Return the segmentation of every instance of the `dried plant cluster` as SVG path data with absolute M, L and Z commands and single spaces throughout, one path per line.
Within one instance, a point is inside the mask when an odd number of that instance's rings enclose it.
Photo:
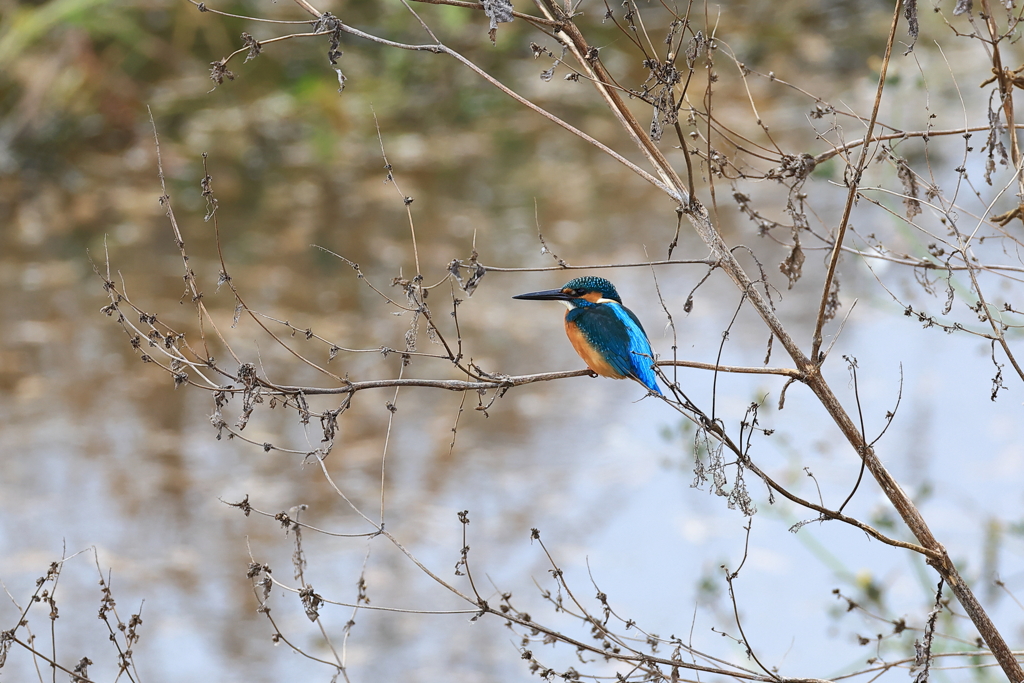
M 60 663 L 68 657 L 60 645 L 56 626 L 60 613 L 57 597 L 61 576 L 66 564 L 79 556 L 92 554 L 98 578 L 99 602 L 98 618 L 103 624 L 110 643 L 115 664 L 116 677 L 134 681 L 140 678 L 135 664 L 133 648 L 141 637 L 140 629 L 142 625 L 141 608 L 125 622 L 119 615 L 109 573 L 104 576 L 96 549 L 63 556 L 59 561 L 52 562 L 44 574 L 35 580 L 35 589 L 23 604 L 7 592 L 19 613 L 17 621 L 11 628 L 0 632 L 0 668 L 4 667 L 10 651 L 16 647 L 31 653 L 39 680 L 43 680 L 45 670 L 56 681 L 58 676 L 73 683 L 90 683 L 89 668 L 95 663 L 87 656 L 80 657 L 66 665 Z M 30 618 L 42 609 L 49 610 L 43 618 L 49 622 L 45 634 L 33 633 Z
M 658 247 L 663 257 L 646 262 L 575 266 L 557 257 L 547 270 L 622 268 L 689 269 L 697 283 L 680 311 L 662 305 L 671 330 L 707 280 L 724 276 L 736 286 L 735 314 L 722 335 L 723 346 L 744 310 L 755 313 L 767 342 L 764 355 L 743 367 L 698 363 L 673 355 L 657 361 L 666 396 L 656 399 L 694 424 L 695 485 L 709 489 L 747 517 L 757 513 L 752 486 L 764 491 L 768 504 L 781 497 L 809 512 L 811 520 L 852 526 L 900 553 L 917 553 L 934 570 L 938 584 L 934 607 L 917 626 L 890 619 L 893 634 L 918 629 L 918 651 L 906 659 L 872 661 L 854 674 L 864 680 L 908 668 L 923 682 L 940 654 L 932 652 L 939 612 L 954 609 L 966 614 L 984 645 L 942 655 L 966 666 L 999 667 L 1010 681 L 1024 681 L 1018 658 L 918 509 L 880 460 L 875 449 L 899 408 L 891 407 L 882 433 L 866 433 L 862 405 L 842 403 L 822 372 L 826 364 L 842 364 L 857 384 L 857 359 L 830 357 L 852 300 L 843 297 L 840 263 L 856 261 L 873 273 L 877 290 L 904 307 L 908 326 L 984 339 L 991 348 L 992 400 L 1024 374 L 1013 345 L 1022 324 L 1021 305 L 1003 297 L 1019 292 L 1024 214 L 1024 158 L 1018 142 L 1014 95 L 1024 79 L 1008 61 L 1019 36 L 1020 7 L 961 0 L 953 7 L 937 4 L 935 24 L 962 54 L 982 55 L 992 72 L 979 91 L 940 50 L 918 59 L 920 27 L 916 0 L 897 2 L 877 57 L 873 94 L 862 112 L 743 62 L 722 37 L 731 18 L 707 4 L 534 2 L 529 12 L 504 0 L 401 0 L 411 23 L 423 29 L 423 43 L 400 43 L 295 0 L 312 18 L 296 33 L 274 21 L 279 36 L 260 40 L 244 32 L 238 50 L 211 65 L 215 86 L 229 87 L 234 62 L 254 60 L 284 40 L 304 40 L 326 56 L 344 90 L 344 53 L 370 41 L 394 50 L 424 52 L 456 60 L 488 84 L 604 153 L 663 193 L 667 201 L 655 210 L 677 218 L 677 230 Z M 747 655 L 741 660 L 695 649 L 679 637 L 661 638 L 619 614 L 600 587 L 571 586 L 536 529 L 531 536 L 550 560 L 551 588 L 543 593 L 554 612 L 579 622 L 582 637 L 518 608 L 511 593 L 484 585 L 470 555 L 469 511 L 458 512 L 464 538 L 454 576 L 443 576 L 417 559 L 387 527 L 384 496 L 385 458 L 380 459 L 380 511 L 362 510 L 323 464 L 338 444 L 340 426 L 358 393 L 391 388 L 385 445 L 390 436 L 400 389 L 411 387 L 458 392 L 484 413 L 515 387 L 587 374 L 573 371 L 513 376 L 478 367 L 460 332 L 459 303 L 488 283 L 487 273 L 513 269 L 490 266 L 480 254 L 449 262 L 439 282 L 426 281 L 417 241 L 412 198 L 402 192 L 381 139 L 386 175 L 408 217 L 408 235 L 416 272 L 385 285 L 365 276 L 359 265 L 338 256 L 375 295 L 411 320 L 402 348 L 358 349 L 250 308 L 221 250 L 218 281 L 202 283 L 190 259 L 187 230 L 178 225 L 166 187 L 161 198 L 183 266 L 184 296 L 195 312 L 194 321 L 158 319 L 112 275 L 109 261 L 98 269 L 110 302 L 103 311 L 120 325 L 142 361 L 168 373 L 176 387 L 210 394 L 213 433 L 318 465 L 336 493 L 365 523 L 364 529 L 329 535 L 339 543 L 390 543 L 444 592 L 457 596 L 474 618 L 503 620 L 517 636 L 520 656 L 541 679 L 705 680 L 708 675 L 751 681 L 800 681 L 761 664 L 736 609 L 731 630 Z M 844 512 L 861 481 L 840 501 L 811 500 L 794 492 L 757 459 L 757 444 L 765 435 L 755 402 L 741 415 L 723 415 L 713 395 L 688 395 L 677 379 L 680 367 L 713 374 L 744 373 L 778 377 L 780 410 L 789 387 L 801 384 L 813 393 L 905 526 L 892 534 Z M 480 49 L 501 38 L 502 24 L 524 21 L 537 31 L 530 48 L 544 81 L 595 90 L 633 146 L 617 149 L 518 93 L 439 40 L 419 2 L 487 16 Z M 259 605 L 278 639 L 349 680 L 346 647 L 359 610 L 384 609 L 370 604 L 363 576 L 355 602 L 322 596 L 306 580 L 303 535 L 329 533 L 300 521 L 300 509 L 274 515 L 247 498 L 232 506 L 277 521 L 295 539 L 294 582 L 254 558 L 248 573 Z M 887 74 L 897 59 L 917 61 L 928 88 L 948 81 L 959 93 L 963 125 L 939 128 L 927 99 L 911 107 L 921 127 L 904 131 L 883 116 L 895 85 Z M 274 587 L 294 594 L 329 646 L 330 658 L 306 652 L 275 622 L 270 602 Z M 306 448 L 249 437 L 245 428 L 255 413 L 274 408 L 292 411 L 303 429 L 320 437 Z M 228 328 L 247 324 L 292 359 L 296 377 L 318 376 L 316 383 L 269 376 L 256 352 L 229 342 Z M 805 98 L 807 115 L 798 135 L 780 136 L 761 113 L 764 99 L 781 96 Z M 397 377 L 349 378 L 344 358 L 357 353 L 398 354 L 404 362 Z M 816 305 L 808 338 L 780 306 L 781 286 L 813 290 Z M 614 25 L 621 38 L 614 48 L 642 67 L 642 74 L 612 72 L 604 49 L 587 38 L 596 25 Z M 716 216 L 733 205 L 756 226 L 759 241 L 731 244 Z M 895 283 L 906 271 L 937 304 L 931 309 L 904 303 Z M 221 319 L 205 305 L 204 288 L 228 288 L 235 301 L 234 319 Z M 553 668 L 545 663 L 540 643 L 566 646 L 579 656 L 578 666 Z M 342 633 L 331 633 L 319 619 L 325 604 L 350 608 L 353 616 Z M 679 258 L 676 250 L 683 230 L 693 231 L 708 248 L 705 258 Z M 221 248 L 213 174 L 207 172 L 201 188 Z M 455 368 L 463 380 L 407 377 L 406 368 Z M 743 94 L 745 110 L 719 104 L 724 87 Z M 3 649 L 30 646 L 17 627 L 4 633 Z M 192 2 L 214 22 L 221 13 L 215 5 Z M 723 576 L 736 606 L 733 585 L 743 564 Z M 781 245 L 787 255 L 773 266 L 767 254 Z M 451 429 L 455 446 L 462 407 Z M 88 680 L 84 663 L 74 679 Z M 849 609 L 867 610 L 848 597 Z M 129 657 L 123 675 L 133 678 Z M 816 155 L 801 150 L 824 145 Z

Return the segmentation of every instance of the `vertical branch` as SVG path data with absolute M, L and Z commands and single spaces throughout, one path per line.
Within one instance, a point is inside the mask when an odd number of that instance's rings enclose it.
M 748 656 L 772 679 L 779 680 L 779 676 L 765 666 L 756 655 L 743 629 L 734 588 L 734 582 L 745 564 L 748 556 L 750 534 L 753 522 L 749 519 L 745 528 L 746 534 L 744 546 L 744 554 L 739 567 L 731 572 L 725 565 L 721 566 L 727 582 L 729 595 L 732 604 L 734 620 L 741 636 L 741 640 Z
M 937 586 L 934 607 L 929 613 L 926 622 L 923 641 L 915 641 L 916 656 L 915 661 L 915 666 L 922 667 L 915 679 L 915 683 L 928 683 L 932 657 L 932 649 L 937 617 L 943 608 L 942 597 L 944 582 L 941 578 Z
M 857 164 L 853 169 L 847 168 L 846 181 L 849 187 L 847 198 L 840 224 L 835 238 L 822 293 L 812 340 L 811 361 L 816 365 L 820 364 L 819 353 L 822 342 L 822 329 L 824 325 L 826 308 L 831 292 L 836 270 L 862 174 L 866 165 L 869 154 L 869 146 L 866 142 L 871 139 L 879 111 L 889 63 L 901 12 L 902 0 L 897 0 L 881 66 L 872 112 L 864 137 L 865 143 L 861 148 Z
M 396 385 L 394 396 L 392 401 L 387 403 L 386 406 L 389 412 L 387 429 L 381 458 L 380 479 L 380 508 L 379 527 L 383 529 L 385 521 L 385 496 L 386 474 L 386 461 L 395 415 L 397 411 L 397 401 L 401 387 Z M 400 366 L 399 373 L 399 378 L 403 377 L 406 362 L 403 360 Z
M 1011 156 L 1014 168 L 1020 168 L 1021 152 L 1015 126 L 1012 74 L 1003 66 L 999 44 L 1002 38 L 999 34 L 997 25 L 991 10 L 989 0 L 981 0 L 982 10 L 992 47 L 992 69 L 997 83 L 1011 144 Z M 1024 202 L 1024 176 L 1018 174 L 1018 202 Z

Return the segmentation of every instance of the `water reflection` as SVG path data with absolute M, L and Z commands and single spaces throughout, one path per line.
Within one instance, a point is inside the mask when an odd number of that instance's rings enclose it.
M 232 329 L 233 299 L 217 282 L 220 264 L 200 185 L 202 152 L 209 152 L 224 252 L 233 280 L 253 308 L 350 348 L 402 347 L 409 323 L 339 260 L 309 246 L 318 243 L 360 264 L 368 280 L 396 297 L 390 278 L 415 272 L 402 194 L 410 196 L 426 281 L 440 280 L 450 260 L 478 250 L 487 264 L 549 265 L 535 236 L 539 227 L 554 252 L 574 263 L 637 261 L 660 256 L 676 225 L 660 196 L 609 161 L 528 113 L 499 109 L 496 96 L 433 89 L 465 77 L 454 67 L 403 56 L 391 68 L 412 85 L 400 95 L 370 78 L 380 53 L 368 48 L 346 54 L 350 88 L 341 99 L 308 54 L 286 51 L 264 68 L 293 74 L 281 89 L 267 88 L 259 68 L 208 96 L 202 58 L 139 80 L 147 89 L 81 115 L 50 103 L 45 124 L 31 125 L 42 109 L 7 112 L 0 192 L 1 240 L 3 476 L 0 480 L 0 577 L 23 606 L 36 578 L 59 553 L 96 545 L 125 615 L 145 600 L 138 664 L 145 680 L 303 680 L 328 676 L 323 666 L 269 645 L 271 631 L 244 576 L 251 556 L 291 583 L 293 542 L 275 522 L 224 506 L 245 496 L 271 514 L 304 503 L 306 521 L 340 533 L 368 529 L 303 457 L 214 438 L 209 397 L 141 364 L 119 327 L 97 312 L 106 301 L 89 259 L 104 273 L 106 254 L 131 298 L 196 339 L 198 328 L 158 196 L 153 145 L 139 102 L 153 102 L 170 190 L 205 299 L 233 347 L 282 383 L 319 383 L 323 377 L 297 363 L 249 320 Z M 567 628 L 529 579 L 551 589 L 548 562 L 528 534 L 536 526 L 581 595 L 606 590 L 619 612 L 664 635 L 693 631 L 694 646 L 722 652 L 722 639 L 709 629 L 731 625 L 718 566 L 735 567 L 743 556 L 742 517 L 705 492 L 690 490 L 693 457 L 679 417 L 646 400 L 633 384 L 581 378 L 516 389 L 483 413 L 461 395 L 414 389 L 362 393 L 345 416 L 327 468 L 346 494 L 371 518 L 378 516 L 384 435 L 396 401 L 383 491 L 388 527 L 431 569 L 450 580 L 463 543 L 456 511 L 471 510 L 471 558 L 494 591 L 512 591 L 519 607 Z M 862 398 L 873 406 L 894 404 L 902 358 L 910 417 L 894 425 L 885 457 L 901 480 L 919 488 L 925 512 L 956 558 L 978 556 L 978 520 L 1018 518 L 1021 451 L 1013 406 L 1019 387 L 985 410 L 935 397 L 984 395 L 990 371 L 985 348 L 967 337 L 907 334 L 901 314 L 880 297 L 861 301 L 834 352 L 836 387 L 846 385 L 841 353 L 859 356 Z M 847 529 L 787 531 L 800 512 L 769 504 L 758 491 L 760 510 L 741 588 L 746 625 L 766 661 L 818 672 L 863 658 L 845 625 L 832 634 L 826 613 L 835 583 L 855 587 L 862 567 L 887 587 L 891 611 L 919 617 L 932 579 Z M 527 680 L 508 631 L 495 620 L 360 612 L 346 649 L 354 680 Z M 579 366 L 560 329 L 559 312 L 515 304 L 509 294 L 559 285 L 562 274 L 490 274 L 458 311 L 467 354 L 485 370 L 520 374 Z M 362 569 L 373 605 L 426 609 L 463 609 L 387 544 L 306 534 L 307 580 L 326 597 L 353 602 Z M 808 416 L 805 431 L 766 439 L 758 456 L 807 496 L 818 485 L 833 498 L 849 488 L 857 468 L 806 394 L 792 388 L 785 411 Z M 680 313 L 701 267 L 659 270 L 659 284 L 678 325 L 680 357 L 714 361 L 735 301 L 731 284 L 712 278 L 688 317 Z M 86 653 L 112 679 L 114 657 L 94 616 L 99 596 L 89 557 L 71 562 L 60 587 L 59 649 L 73 662 Z M 402 360 L 372 352 L 330 358 L 330 346 L 273 328 L 311 359 L 353 379 L 396 376 Z M 162 26 L 160 49 L 201 39 L 224 53 L 232 43 L 209 17 L 157 8 L 137 20 Z M 614 280 L 664 356 L 672 345 L 648 270 L 615 271 Z M 771 425 L 782 381 L 718 376 L 718 413 L 735 422 L 750 402 L 765 399 L 762 420 Z M 318 444 L 319 432 L 296 425 L 293 412 L 263 408 L 244 431 L 248 438 L 302 451 Z M 294 597 L 275 590 L 271 605 L 281 631 L 316 656 L 331 656 Z M 536 65 L 497 54 L 491 67 L 591 124 L 574 91 L 542 91 Z M 763 358 L 766 337 L 743 312 L 721 360 L 740 364 Z M 772 68 L 796 69 L 768 32 L 745 31 L 731 46 Z M 1002 566 L 1012 588 L 1021 586 L 1019 537 L 1006 536 L 1002 558 L 970 570 L 977 579 Z M 810 287 L 787 292 L 779 306 L 795 325 L 811 329 L 816 292 Z M 800 49 L 830 54 L 839 71 L 867 57 L 854 31 L 839 48 L 808 39 Z M 806 102 L 788 111 L 788 96 L 772 92 L 765 112 L 785 125 L 804 125 Z M 39 66 L 55 68 L 100 48 L 80 38 Z M 386 181 L 369 103 L 373 103 L 401 192 Z M 446 362 L 415 357 L 407 376 L 454 377 Z M 331 606 L 321 612 L 336 646 L 352 611 Z M 713 377 L 690 370 L 679 372 L 692 396 L 710 397 Z M 880 494 L 868 485 L 851 513 L 877 520 Z M 723 206 L 719 218 L 730 234 L 753 241 L 745 220 Z M 450 293 L 444 286 L 430 295 L 435 314 L 449 325 Z M 786 633 L 772 621 L 778 613 L 795 614 L 812 627 Z M 16 680 L 31 675 L 29 659 L 14 651 L 7 665 Z M 724 97 L 722 117 L 745 115 L 744 100 Z M 552 666 L 572 664 L 572 654 L 536 648 Z M 705 249 L 685 233 L 678 253 L 701 258 Z M 872 276 L 850 265 L 843 274 L 851 290 Z M 468 115 L 480 110 L 504 117 L 498 131 Z M 762 252 L 769 271 L 785 256 L 780 247 Z M 991 595 L 1002 624 L 1020 620 Z M 500 51 L 524 42 L 512 27 Z M 2 604 L 0 623 L 13 624 L 15 608 Z M 872 432 L 884 423 L 878 411 L 865 417 Z M 616 133 L 595 121 L 588 129 L 612 138 Z M 337 408 L 338 399 L 321 398 L 314 408 Z M 832 73 L 807 75 L 821 89 Z M 803 566 L 823 567 L 808 580 Z M 231 358 L 214 343 L 219 362 Z

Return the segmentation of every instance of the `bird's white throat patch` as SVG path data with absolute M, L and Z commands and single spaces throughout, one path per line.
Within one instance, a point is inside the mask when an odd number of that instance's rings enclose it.
M 617 301 L 610 299 L 605 298 L 601 298 L 593 303 L 600 304 L 620 304 Z M 576 307 L 573 302 L 575 300 L 563 300 L 560 302 L 565 305 L 568 310 L 572 310 Z

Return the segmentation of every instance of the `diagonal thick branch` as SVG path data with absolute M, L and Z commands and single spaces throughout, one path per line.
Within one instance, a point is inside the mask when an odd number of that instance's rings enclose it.
M 932 533 L 921 513 L 884 466 L 834 394 L 821 372 L 819 364 L 807 356 L 786 329 L 770 304 L 754 286 L 753 282 L 733 255 L 711 219 L 708 210 L 692 196 L 686 204 L 685 214 L 691 225 L 738 288 L 745 293 L 759 315 L 790 356 L 802 374 L 802 380 L 820 401 L 848 441 L 863 460 L 867 468 L 919 543 L 935 556 L 927 561 L 947 582 L 992 651 L 1007 677 L 1015 683 L 1024 682 L 1024 671 L 996 627 L 960 575 L 945 549 Z M 606 94 L 607 89 L 594 81 L 616 116 L 664 179 L 672 179 L 674 191 L 667 194 L 676 200 L 687 195 L 685 186 L 661 155 L 649 152 L 655 145 L 626 106 Z M 574 56 L 584 55 L 581 65 L 587 70 L 593 64 L 600 64 L 599 59 L 574 26 L 561 32 L 572 42 Z M 895 34 L 891 32 L 885 52 L 890 53 Z M 547 0 L 536 0 L 554 13 L 553 5 Z M 897 2 L 895 12 L 897 19 L 902 9 L 902 2 Z M 842 242 L 842 234 L 836 237 L 837 253 Z
M 1007 677 L 1014 683 L 1024 682 L 1024 672 L 1000 633 L 963 579 L 942 545 L 935 537 L 918 509 L 881 462 L 873 449 L 839 401 L 822 374 L 817 356 L 821 343 L 822 314 L 818 316 L 810 358 L 802 349 L 780 320 L 771 302 L 755 288 L 755 284 L 730 250 L 706 208 L 694 197 L 661 151 L 621 98 L 600 58 L 599 49 L 589 45 L 569 14 L 551 0 L 535 0 L 546 21 L 538 22 L 571 52 L 614 116 L 649 163 L 654 173 L 644 170 L 603 143 L 519 95 L 459 53 L 439 43 L 428 45 L 410 45 L 387 40 L 361 31 L 332 18 L 333 26 L 345 33 L 394 48 L 449 55 L 518 102 L 593 145 L 666 193 L 687 218 L 694 230 L 711 251 L 711 255 L 744 295 L 793 361 L 797 377 L 813 392 L 856 452 L 911 532 L 929 556 L 928 562 L 948 584 L 986 642 Z M 849 216 L 848 206 L 836 237 L 833 256 L 823 290 L 827 298 Z M 891 53 L 902 2 L 897 1 L 885 56 Z M 307 0 L 295 1 L 318 20 L 323 17 Z M 876 118 L 882 89 L 883 73 L 871 121 Z M 864 144 L 856 171 L 862 170 L 867 148 Z M 851 177 L 851 202 L 856 193 L 857 176 Z M 872 128 L 869 124 L 864 140 L 872 140 Z M 485 388 L 503 386 L 503 378 Z M 353 391 L 349 385 L 337 389 L 341 393 Z M 533 623 L 521 625 L 537 628 Z

